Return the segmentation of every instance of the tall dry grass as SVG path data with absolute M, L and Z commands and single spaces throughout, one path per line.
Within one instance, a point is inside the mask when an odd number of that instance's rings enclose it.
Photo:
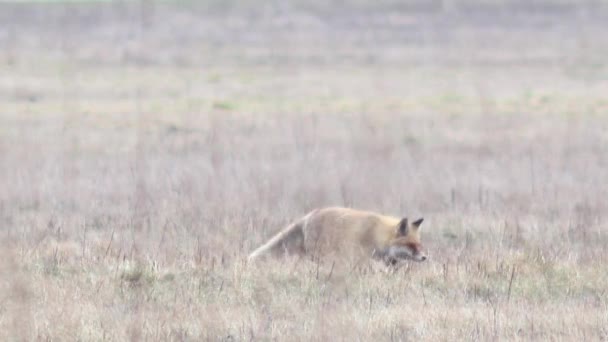
M 372 12 L 360 1 L 351 10 L 332 4 L 248 7 L 179 7 L 154 3 L 144 8 L 119 1 L 104 5 L 0 5 L 4 26 L 0 32 L 0 210 L 2 244 L 0 262 L 0 337 L 4 340 L 606 340 L 608 336 L 607 208 L 608 125 L 605 50 L 605 12 L 600 5 L 563 4 L 534 10 L 511 2 L 503 6 L 453 2 L 452 8 L 385 5 Z M 274 260 L 247 267 L 243 257 L 285 224 L 314 207 L 343 204 L 393 215 L 425 216 L 423 241 L 431 259 L 423 264 L 406 264 L 393 273 L 371 262 L 340 273 L 321 261 Z

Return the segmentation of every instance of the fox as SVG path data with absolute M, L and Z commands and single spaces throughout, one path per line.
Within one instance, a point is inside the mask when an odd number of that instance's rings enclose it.
M 371 259 L 383 261 L 387 266 L 394 266 L 401 261 L 406 260 L 421 262 L 427 260 L 427 256 L 424 252 L 420 240 L 420 228 L 424 219 L 420 218 L 412 222 L 406 217 L 401 218 L 379 214 L 374 212 L 342 207 L 326 207 L 313 210 L 307 214 L 291 223 L 272 237 L 248 256 L 248 262 L 252 262 L 266 254 L 282 254 L 302 256 L 309 255 L 321 257 L 331 254 L 344 257 L 357 255 L 370 257 Z

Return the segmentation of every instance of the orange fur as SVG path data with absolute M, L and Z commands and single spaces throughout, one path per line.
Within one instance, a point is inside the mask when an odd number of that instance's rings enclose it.
M 323 257 L 330 255 L 345 257 L 369 256 L 377 259 L 381 259 L 390 264 L 395 264 L 398 260 L 409 259 L 417 261 L 426 261 L 420 242 L 420 226 L 422 219 L 413 222 L 403 219 L 371 212 L 339 207 L 329 207 L 314 210 L 303 217 L 295 221 L 279 232 L 266 243 L 250 254 L 249 261 L 254 260 L 267 252 L 294 254 L 305 254 Z

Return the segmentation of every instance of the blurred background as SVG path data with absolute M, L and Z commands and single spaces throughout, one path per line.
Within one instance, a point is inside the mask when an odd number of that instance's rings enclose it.
M 53 322 L 54 309 L 36 308 L 34 304 L 62 298 L 63 306 L 70 307 L 63 291 L 42 299 L 41 294 L 71 286 L 78 292 L 89 287 L 109 289 L 104 298 L 114 298 L 113 286 L 85 279 L 110 277 L 135 262 L 154 278 L 160 270 L 191 270 L 217 262 L 234 264 L 283 225 L 313 208 L 329 205 L 352 206 L 398 216 L 424 216 L 428 225 L 423 240 L 431 257 L 425 277 L 441 277 L 443 264 L 480 262 L 522 255 L 526 265 L 547 260 L 567 264 L 564 279 L 579 279 L 574 283 L 549 283 L 540 288 L 582 289 L 582 299 L 595 298 L 606 306 L 606 294 L 600 290 L 608 280 L 599 267 L 608 260 L 606 222 L 608 187 L 608 2 L 600 0 L 466 0 L 420 1 L 416 0 L 146 1 L 17 1 L 0 3 L 0 221 L 6 274 L 21 274 L 4 285 L 7 294 L 31 283 L 15 307 L 43 322 Z M 40 336 L 86 338 L 68 327 L 64 330 L 36 330 Z M 488 323 L 488 336 L 512 337 L 511 330 Z M 135 311 L 107 314 L 109 330 Z M 569 336 L 594 336 L 599 329 L 582 325 Z M 314 326 L 301 338 L 321 338 Z M 230 328 L 214 321 L 208 324 L 220 332 Z M 259 328 L 258 332 L 269 338 L 282 335 Z M 8 331 L 15 331 L 24 319 L 15 319 Z M 584 267 L 591 278 L 573 277 Z M 87 298 L 92 313 L 99 298 Z M 529 277 L 534 280 L 538 270 L 530 268 Z M 42 286 L 55 280 L 54 290 Z

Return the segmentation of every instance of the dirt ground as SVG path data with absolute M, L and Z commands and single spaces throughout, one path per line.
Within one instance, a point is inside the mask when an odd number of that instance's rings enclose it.
M 364 1 L 312 1 L 107 2 L 0 3 L 0 336 L 2 340 L 232 340 L 427 340 L 608 340 L 608 96 L 608 5 L 603 1 Z M 245 256 L 290 221 L 312 209 L 329 205 L 351 206 L 397 216 L 425 217 L 422 240 L 430 260 L 389 271 L 373 263 L 340 273 L 321 261 L 279 259 L 246 266 Z

